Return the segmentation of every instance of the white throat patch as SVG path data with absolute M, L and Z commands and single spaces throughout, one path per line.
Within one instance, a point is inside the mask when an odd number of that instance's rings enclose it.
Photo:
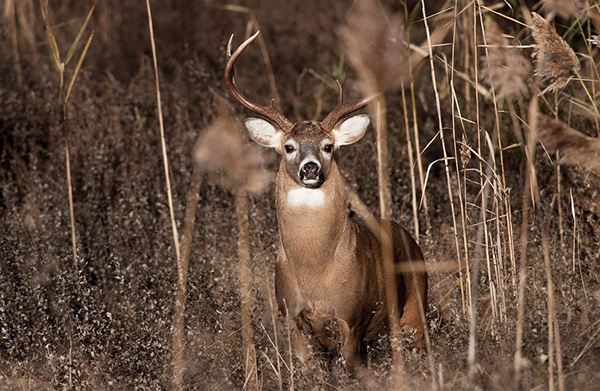
M 311 208 L 322 208 L 325 204 L 325 195 L 323 191 L 319 189 L 299 188 L 298 189 L 290 190 L 287 195 L 287 203 L 289 207 L 298 207 L 303 206 Z

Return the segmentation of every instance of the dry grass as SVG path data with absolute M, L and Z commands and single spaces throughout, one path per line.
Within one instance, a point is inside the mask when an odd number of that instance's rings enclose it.
M 262 2 L 253 8 L 235 3 L 217 7 L 205 2 L 189 4 L 185 13 L 175 1 L 152 5 L 156 59 L 152 60 L 146 7 L 109 0 L 98 5 L 88 19 L 95 32 L 94 40 L 80 35 L 93 2 L 50 3 L 45 22 L 36 1 L 5 1 L 0 36 L 0 135 L 0 255 L 0 384 L 17 389 L 162 389 L 180 385 L 186 389 L 375 389 L 399 387 L 389 381 L 392 363 L 403 361 L 402 386 L 414 389 L 593 389 L 598 384 L 600 287 L 599 126 L 599 8 L 595 2 L 542 1 L 536 8 L 529 2 L 336 2 L 325 8 L 319 1 Z M 377 129 L 337 157 L 349 187 L 363 200 L 365 210 L 376 210 L 412 229 L 424 251 L 430 276 L 429 348 L 422 357 L 404 349 L 392 357 L 388 338 L 370 345 L 370 368 L 350 377 L 329 357 L 305 366 L 291 359 L 287 325 L 274 306 L 273 269 L 277 228 L 271 188 L 275 161 L 272 155 L 261 156 L 248 141 L 235 115 L 220 107 L 226 40 L 233 31 L 238 37 L 260 25 L 264 42 L 241 58 L 236 79 L 244 91 L 266 103 L 280 91 L 283 112 L 316 113 L 334 106 L 334 78 L 341 78 L 349 97 L 387 90 L 375 114 Z M 86 60 L 72 67 L 62 67 L 70 52 Z M 156 92 L 162 92 L 163 120 L 156 112 Z M 178 352 L 180 374 L 172 381 L 173 359 Z M 160 163 L 159 151 L 169 152 L 169 166 Z M 58 50 L 80 40 L 77 52 Z M 181 246 L 180 263 L 167 262 Z M 66 197 L 65 184 L 71 179 L 72 202 Z M 64 159 L 65 134 L 69 143 L 68 167 Z M 171 178 L 171 196 L 165 190 L 165 175 Z M 51 49 L 44 45 L 51 30 Z

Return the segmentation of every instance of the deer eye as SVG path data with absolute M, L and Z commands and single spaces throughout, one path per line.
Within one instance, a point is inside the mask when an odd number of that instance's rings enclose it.
M 295 150 L 294 146 L 290 145 L 285 145 L 284 148 L 286 152 L 287 153 L 289 154 L 294 152 Z
M 331 153 L 333 149 L 333 145 L 332 144 L 328 144 L 323 147 L 323 151 L 326 153 Z

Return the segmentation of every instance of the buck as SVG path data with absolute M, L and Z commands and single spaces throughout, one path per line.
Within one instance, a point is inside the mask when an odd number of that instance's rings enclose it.
M 297 327 L 293 327 L 293 347 L 296 355 L 303 361 L 311 357 L 311 339 L 327 349 L 338 351 L 353 365 L 361 360 L 361 342 L 378 338 L 389 329 L 382 247 L 375 235 L 364 225 L 347 216 L 345 185 L 333 155 L 339 147 L 357 142 L 365 133 L 370 121 L 368 115 L 360 114 L 344 118 L 367 105 L 373 98 L 365 98 L 349 105 L 344 104 L 342 88 L 338 81 L 339 95 L 337 106 L 322 122 L 302 121 L 295 124 L 274 108 L 273 101 L 267 106 L 257 105 L 245 97 L 237 87 L 234 77 L 234 63 L 243 51 L 257 36 L 258 32 L 231 54 L 232 35 L 227 50 L 228 57 L 224 79 L 228 92 L 243 106 L 261 117 L 247 117 L 244 122 L 251 138 L 260 145 L 274 149 L 282 156 L 276 181 L 276 206 L 279 234 L 279 243 L 275 281 L 277 303 L 281 313 L 294 320 Z M 414 331 L 415 346 L 423 346 L 424 326 L 422 319 L 427 299 L 427 275 L 423 271 L 396 275 L 399 313 L 401 328 Z M 422 262 L 423 258 L 420 248 L 408 232 L 392 222 L 393 255 L 396 263 Z

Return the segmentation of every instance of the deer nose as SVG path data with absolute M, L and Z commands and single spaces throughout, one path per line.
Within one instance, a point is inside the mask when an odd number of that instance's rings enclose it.
M 317 164 L 313 162 L 307 162 L 307 163 L 303 165 L 301 169 L 301 173 L 304 177 L 304 179 L 312 180 L 316 180 L 320 176 L 321 172 L 320 166 Z

